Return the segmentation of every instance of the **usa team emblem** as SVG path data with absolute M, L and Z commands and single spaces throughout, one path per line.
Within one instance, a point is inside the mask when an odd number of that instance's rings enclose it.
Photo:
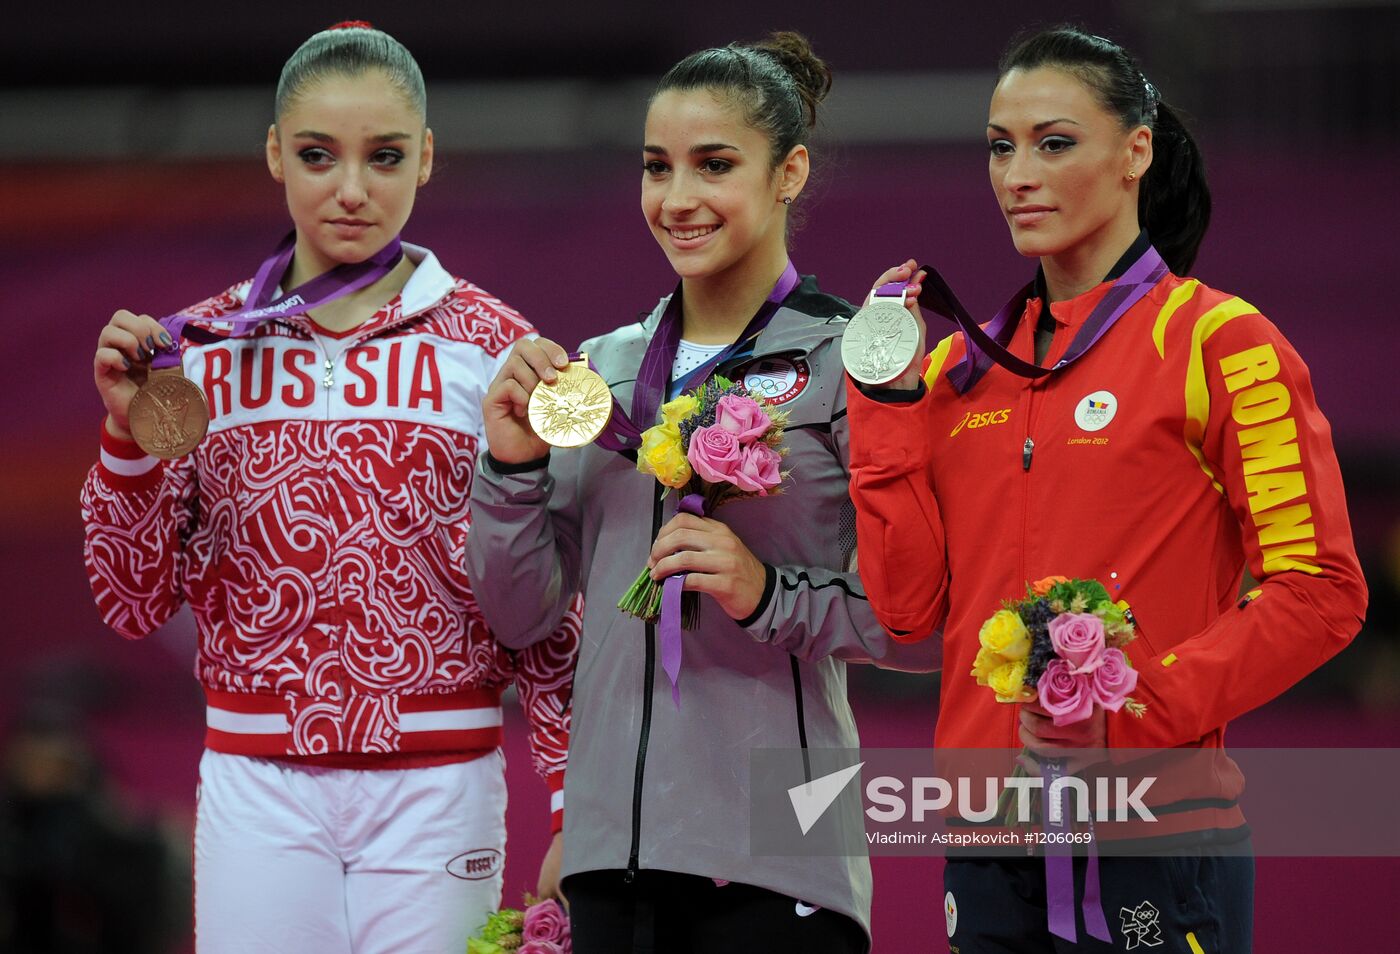
M 760 359 L 746 366 L 742 371 L 742 384 L 751 391 L 756 391 L 773 404 L 780 405 L 794 400 L 806 389 L 810 380 L 810 367 L 804 360 L 773 357 Z

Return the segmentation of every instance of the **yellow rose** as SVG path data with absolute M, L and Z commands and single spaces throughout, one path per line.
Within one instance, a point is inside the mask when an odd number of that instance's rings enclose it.
M 698 408 L 698 400 L 692 395 L 686 394 L 662 405 L 660 409 L 664 424 L 675 426 L 681 421 L 693 414 Z
M 978 651 L 971 674 L 975 677 L 978 685 L 983 686 L 988 685 L 988 680 L 992 672 L 1009 662 L 992 650 L 983 647 Z
M 674 488 L 684 487 L 693 472 L 682 448 L 679 428 L 673 424 L 660 424 L 647 429 L 642 436 L 642 444 L 638 452 L 638 471 L 653 475 L 664 485 Z
M 998 612 L 984 623 L 979 633 L 979 641 L 982 646 L 1000 655 L 1007 661 L 1021 660 L 1028 656 L 1031 646 L 1031 638 L 1017 612 L 1005 609 Z
M 989 677 L 987 684 L 994 691 L 997 701 L 1005 703 L 1023 701 L 1027 698 L 1027 690 L 1024 684 L 1027 667 L 1027 661 L 1023 659 L 1009 662 L 996 669 Z

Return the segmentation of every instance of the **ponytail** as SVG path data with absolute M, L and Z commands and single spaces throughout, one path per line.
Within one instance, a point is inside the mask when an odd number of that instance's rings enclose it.
M 1175 275 L 1185 275 L 1191 268 L 1209 223 L 1211 211 L 1211 197 L 1199 148 L 1172 108 L 1159 102 L 1153 132 L 1153 161 L 1140 187 L 1138 209 L 1140 224 L 1148 230 L 1154 244 Z

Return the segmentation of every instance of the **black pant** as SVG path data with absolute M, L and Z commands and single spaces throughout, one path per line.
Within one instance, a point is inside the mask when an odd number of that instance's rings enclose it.
M 772 954 L 864 954 L 870 942 L 861 927 L 849 917 L 823 908 L 802 917 L 795 899 L 766 889 L 734 883 L 718 887 L 711 878 L 658 870 L 641 870 L 629 884 L 622 871 L 610 870 L 571 874 L 562 885 L 569 900 L 573 951 L 577 954 L 722 954 L 739 951 Z
M 1049 934 L 1043 858 L 1004 860 L 949 859 L 945 868 L 945 913 L 950 928 L 949 941 L 952 954 L 1048 954 L 1132 952 L 1143 954 L 1249 954 L 1252 944 L 1254 865 L 1252 856 L 1239 857 L 1240 847 L 1235 845 L 1230 856 L 1200 852 L 1144 857 L 1104 857 L 1099 859 L 1102 906 L 1112 941 L 1109 945 L 1086 934 L 1080 904 L 1083 897 L 1085 858 L 1074 858 L 1075 908 L 1078 943 L 1074 944 Z

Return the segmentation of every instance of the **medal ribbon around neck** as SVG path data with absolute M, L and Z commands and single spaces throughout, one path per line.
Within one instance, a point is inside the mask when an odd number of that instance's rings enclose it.
M 595 441 L 599 446 L 616 451 L 633 450 L 640 446 L 642 432 L 654 423 L 664 398 L 680 341 L 683 321 L 681 285 L 670 299 L 644 354 L 635 382 L 630 415 L 624 412 L 615 399 L 612 415 L 606 428 Z M 799 274 L 790 260 L 767 298 L 732 344 L 674 383 L 681 392 L 706 379 L 717 368 L 747 346 L 769 323 L 783 301 L 799 283 Z
M 230 323 L 234 326 L 228 337 L 241 337 L 262 321 L 300 315 L 364 288 L 385 277 L 397 264 L 402 255 L 401 239 L 396 236 L 376 254 L 363 262 L 342 264 L 275 298 L 278 284 L 290 265 L 294 254 L 296 233 L 291 232 L 258 269 L 243 308 L 211 320 Z M 160 319 L 160 323 L 177 342 L 182 337 L 206 343 L 226 336 L 210 334 L 187 325 L 192 316 L 176 314 Z M 177 347 L 158 352 L 151 362 L 152 371 L 171 368 L 181 363 L 181 354 Z
M 1117 280 L 1091 312 L 1063 357 L 1052 366 L 1039 366 L 1017 357 L 1007 348 L 1027 299 L 1033 296 L 1034 284 L 1023 287 L 995 316 L 985 330 L 978 325 L 937 270 L 927 266 L 918 304 L 958 325 L 966 338 L 966 356 L 946 376 L 960 395 L 971 389 L 990 368 L 993 362 L 1022 377 L 1037 378 L 1065 368 L 1081 357 L 1130 309 L 1168 273 L 1168 268 L 1155 248 L 1150 246 Z M 909 282 L 893 282 L 880 287 L 875 294 L 882 297 L 900 295 Z

